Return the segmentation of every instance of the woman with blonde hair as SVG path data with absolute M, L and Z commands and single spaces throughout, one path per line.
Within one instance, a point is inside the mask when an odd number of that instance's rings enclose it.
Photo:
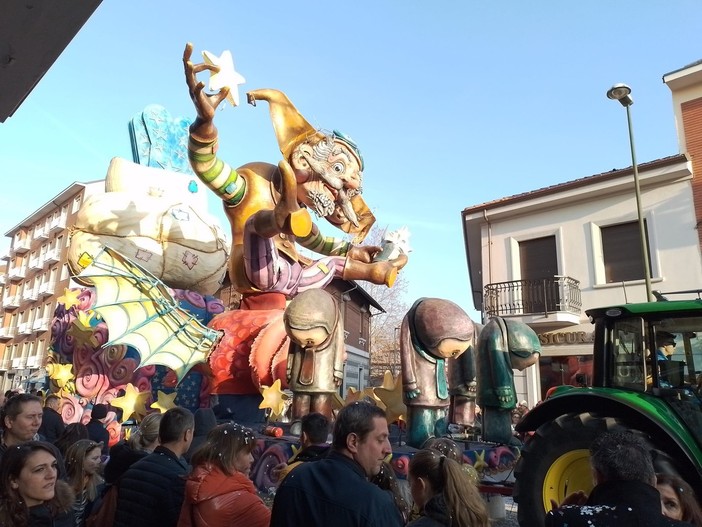
M 658 473 L 656 476 L 657 480 L 656 487 L 660 494 L 662 514 L 667 517 L 676 520 L 684 521 L 689 523 L 696 527 L 702 527 L 702 511 L 692 488 L 686 481 L 675 475 Z
M 137 430 L 133 432 L 130 438 L 119 442 L 111 447 L 109 459 L 105 467 L 104 474 L 106 483 L 110 485 L 114 484 L 125 471 L 134 463 L 153 451 L 159 443 L 159 428 L 163 413 L 156 412 L 147 415 L 143 418 Z
M 186 482 L 185 496 L 177 527 L 269 527 L 271 513 L 257 494 L 255 486 L 249 477 L 249 472 L 254 459 L 252 453 L 256 445 L 256 440 L 251 430 L 237 424 L 229 423 L 216 426 L 208 433 L 206 441 L 192 456 L 191 461 L 193 469 Z
M 104 481 L 100 474 L 102 450 L 102 444 L 89 439 L 81 439 L 67 449 L 65 461 L 68 481 L 76 495 L 73 509 L 75 514 L 76 527 L 83 527 L 89 515 L 94 504 L 101 495 Z
M 413 499 L 423 515 L 408 525 L 412 527 L 489 527 L 489 520 L 486 505 L 468 474 L 456 461 L 433 449 L 424 449 L 415 453 L 410 461 L 408 478 Z

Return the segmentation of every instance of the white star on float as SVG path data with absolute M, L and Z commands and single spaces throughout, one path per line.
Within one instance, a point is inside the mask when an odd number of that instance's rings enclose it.
M 240 101 L 238 86 L 246 82 L 244 77 L 235 70 L 232 54 L 229 50 L 225 50 L 219 57 L 208 51 L 203 51 L 202 53 L 205 63 L 219 68 L 219 71 L 210 73 L 209 86 L 209 90 L 214 91 L 219 91 L 225 87 L 229 87 L 230 89 L 227 99 L 233 106 L 238 106 Z

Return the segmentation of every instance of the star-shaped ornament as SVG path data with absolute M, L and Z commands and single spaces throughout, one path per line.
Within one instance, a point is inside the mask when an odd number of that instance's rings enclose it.
M 146 402 L 150 395 L 150 391 L 139 392 L 130 382 L 125 389 L 125 395 L 111 400 L 110 405 L 114 407 L 120 407 L 123 411 L 121 422 L 125 421 L 135 414 L 139 419 L 146 415 Z
M 175 399 L 178 394 L 175 391 L 169 394 L 165 393 L 159 389 L 157 392 L 157 401 L 154 402 L 149 406 L 153 409 L 158 409 L 161 413 L 165 413 L 168 410 L 177 406 L 175 403 Z
M 46 365 L 47 372 L 51 380 L 55 381 L 59 388 L 63 388 L 66 384 L 74 379 L 74 376 L 72 372 L 72 364 L 61 364 L 54 363 Z
M 265 386 L 261 387 L 261 392 L 263 399 L 259 405 L 259 409 L 271 408 L 271 419 L 279 418 L 283 415 L 285 408 L 285 404 L 287 397 L 281 389 L 281 380 L 277 378 L 271 387 Z
M 364 391 L 360 391 L 353 387 L 348 387 L 346 396 L 344 400 L 345 405 L 348 405 L 363 399 Z
M 77 289 L 64 289 L 64 295 L 57 298 L 57 302 L 64 304 L 66 310 L 68 310 L 72 307 L 80 304 L 78 297 L 81 291 Z
M 203 51 L 202 53 L 205 63 L 219 68 L 219 72 L 211 72 L 209 82 L 209 90 L 218 92 L 225 87 L 229 87 L 230 89 L 227 99 L 233 106 L 238 106 L 240 101 L 238 86 L 246 82 L 244 77 L 235 70 L 232 54 L 229 50 L 225 50 L 219 57 L 208 51 Z
M 385 408 L 388 423 L 392 423 L 398 420 L 406 421 L 406 406 L 403 401 L 403 382 L 400 374 L 394 379 L 392 389 L 386 388 L 387 373 L 383 386 L 374 389 L 375 394 L 385 406 Z

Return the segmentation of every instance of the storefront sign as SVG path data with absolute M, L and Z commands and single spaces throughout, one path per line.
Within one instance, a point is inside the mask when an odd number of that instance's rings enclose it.
M 576 331 L 572 332 L 556 332 L 539 334 L 539 339 L 542 346 L 592 343 L 594 340 L 594 332 Z

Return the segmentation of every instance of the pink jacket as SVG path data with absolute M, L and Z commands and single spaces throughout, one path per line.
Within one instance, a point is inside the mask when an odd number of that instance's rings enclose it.
M 186 483 L 184 500 L 179 520 L 177 527 L 269 527 L 271 513 L 257 494 L 252 481 L 242 473 L 237 472 L 230 476 L 225 475 L 220 469 L 213 466 L 198 466 L 193 470 Z

